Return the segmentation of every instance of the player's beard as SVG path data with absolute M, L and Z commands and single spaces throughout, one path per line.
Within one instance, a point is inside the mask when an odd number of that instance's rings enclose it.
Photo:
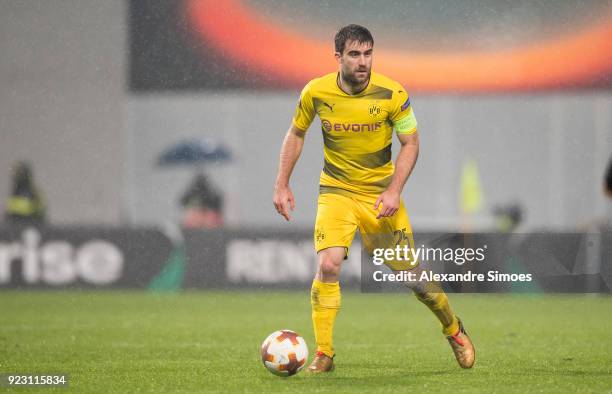
M 369 80 L 371 75 L 371 69 L 363 69 L 361 70 L 355 70 L 355 72 L 351 73 L 342 73 L 342 79 L 348 84 L 354 87 L 356 87 L 360 86 Z M 359 71 L 366 71 L 367 73 L 366 78 L 362 79 L 361 80 L 357 78 L 356 73 Z

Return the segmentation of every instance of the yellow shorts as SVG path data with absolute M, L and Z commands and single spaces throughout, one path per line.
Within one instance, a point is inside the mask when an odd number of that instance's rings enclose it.
M 318 207 L 314 233 L 314 244 L 317 253 L 324 249 L 332 247 L 343 247 L 349 249 L 357 229 L 359 229 L 365 250 L 371 255 L 376 248 L 394 248 L 398 245 L 402 247 L 406 245 L 410 248 L 414 247 L 413 235 L 405 205 L 402 200 L 399 209 L 393 216 L 377 219 L 378 211 L 374 209 L 374 204 L 378 196 L 363 195 L 332 187 L 321 186 L 318 201 Z M 394 270 L 404 270 L 413 268 L 417 264 L 411 264 L 411 261 L 401 260 L 399 261 L 389 261 L 385 264 Z

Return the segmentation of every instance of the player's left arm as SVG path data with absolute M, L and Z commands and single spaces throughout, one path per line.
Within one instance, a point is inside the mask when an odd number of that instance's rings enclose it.
M 402 190 L 416 163 L 419 151 L 419 140 L 418 133 L 416 130 L 409 134 L 397 134 L 401 147 L 395 163 L 395 170 L 391 182 L 387 188 L 378 198 L 375 203 L 375 210 L 382 204 L 382 208 L 376 218 L 393 216 L 400 207 L 401 194 Z

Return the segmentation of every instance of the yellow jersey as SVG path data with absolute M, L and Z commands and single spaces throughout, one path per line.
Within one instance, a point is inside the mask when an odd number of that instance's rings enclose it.
M 306 132 L 316 115 L 320 117 L 324 144 L 324 165 L 320 178 L 320 186 L 325 187 L 333 187 L 363 194 L 379 194 L 389 185 L 394 169 L 391 154 L 392 133 L 411 134 L 417 132 L 417 125 L 407 92 L 400 84 L 380 74 L 372 72 L 368 86 L 358 94 L 350 95 L 341 90 L 337 82 L 339 73 L 335 72 L 310 81 L 303 89 L 293 117 L 293 125 Z

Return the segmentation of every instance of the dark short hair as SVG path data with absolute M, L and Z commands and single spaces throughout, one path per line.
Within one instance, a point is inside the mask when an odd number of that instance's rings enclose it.
M 351 24 L 341 28 L 336 34 L 334 39 L 335 43 L 335 51 L 342 54 L 345 48 L 346 44 L 348 40 L 356 41 L 361 44 L 364 43 L 371 43 L 373 46 L 374 42 L 373 37 L 368 29 L 362 26 L 355 24 Z

